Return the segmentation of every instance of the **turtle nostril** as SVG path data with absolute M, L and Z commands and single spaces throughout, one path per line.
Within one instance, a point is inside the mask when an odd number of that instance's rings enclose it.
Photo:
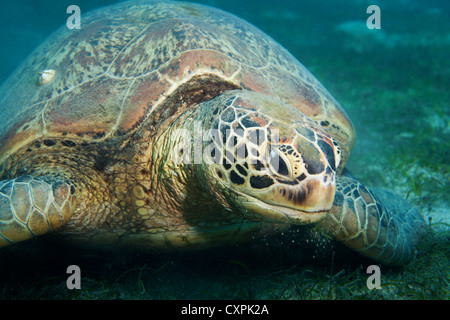
M 289 172 L 288 167 L 286 163 L 282 158 L 277 151 L 273 150 L 271 150 L 270 155 L 270 164 L 271 166 L 275 171 L 276 172 L 281 175 L 288 176 Z

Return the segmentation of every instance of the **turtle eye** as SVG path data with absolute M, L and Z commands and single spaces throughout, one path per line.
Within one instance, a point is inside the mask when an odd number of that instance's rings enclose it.
M 284 176 L 289 176 L 289 171 L 288 166 L 287 164 L 276 150 L 271 150 L 270 155 L 270 164 L 273 170 L 277 173 Z

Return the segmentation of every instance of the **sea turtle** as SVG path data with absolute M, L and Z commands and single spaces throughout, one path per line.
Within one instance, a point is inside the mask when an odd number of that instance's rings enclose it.
M 39 47 L 5 83 L 1 89 L 0 112 L 2 119 L 0 130 L 0 245 L 5 246 L 47 233 L 53 233 L 82 244 L 100 246 L 140 247 L 144 249 L 203 248 L 246 241 L 258 236 L 280 232 L 296 225 L 315 224 L 325 233 L 364 255 L 387 264 L 404 264 L 411 258 L 427 226 L 419 211 L 402 201 L 383 201 L 372 191 L 350 176 L 342 173 L 355 139 L 354 128 L 346 113 L 314 76 L 286 50 L 260 30 L 233 15 L 211 7 L 190 3 L 145 0 L 120 3 L 81 15 L 81 29 L 61 28 Z

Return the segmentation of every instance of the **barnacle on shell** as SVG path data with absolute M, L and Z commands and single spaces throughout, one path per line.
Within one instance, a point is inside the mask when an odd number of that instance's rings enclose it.
M 48 70 L 44 70 L 39 73 L 39 85 L 44 85 L 48 83 L 52 80 L 55 75 L 56 71 L 51 69 L 46 69 Z

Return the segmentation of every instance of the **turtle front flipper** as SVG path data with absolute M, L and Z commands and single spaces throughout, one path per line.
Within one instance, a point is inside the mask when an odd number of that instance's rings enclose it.
M 321 222 L 321 227 L 330 235 L 347 246 L 373 259 L 389 265 L 404 265 L 413 257 L 417 245 L 427 230 L 427 224 L 419 211 L 404 200 L 390 194 L 386 195 L 381 192 L 375 193 L 356 180 L 348 177 L 338 177 L 335 199 L 331 210 L 326 219 Z
M 75 194 L 75 188 L 67 182 L 60 181 L 52 177 L 45 177 L 35 178 L 28 176 L 23 176 L 13 179 L 0 181 L 0 248 L 13 243 L 26 240 L 55 230 L 64 224 L 72 215 L 75 210 L 76 199 Z

